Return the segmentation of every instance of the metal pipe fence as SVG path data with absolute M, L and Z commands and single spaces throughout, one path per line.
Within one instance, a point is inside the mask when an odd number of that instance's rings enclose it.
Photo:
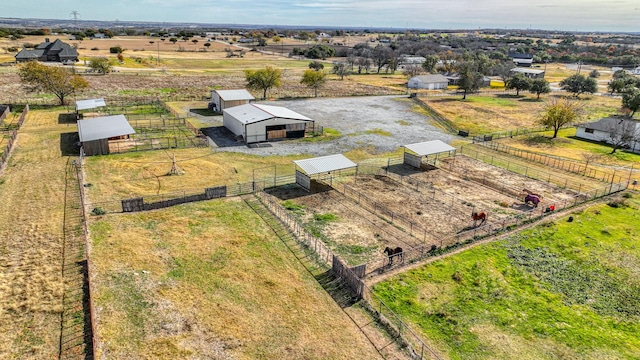
M 618 182 L 622 181 L 622 175 L 615 175 L 615 171 L 603 171 L 596 168 L 597 165 L 588 166 L 588 164 L 541 154 L 489 141 L 485 142 L 476 143 L 476 145 L 482 146 L 498 152 L 504 153 L 542 164 L 546 166 L 556 168 L 560 170 L 588 177 L 605 182 Z

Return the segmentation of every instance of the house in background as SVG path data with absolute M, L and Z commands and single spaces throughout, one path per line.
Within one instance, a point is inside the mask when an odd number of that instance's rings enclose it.
M 513 53 L 509 53 L 508 55 L 512 60 L 517 67 L 531 67 L 533 63 L 533 55 L 529 54 Z
M 314 121 L 307 117 L 284 107 L 258 104 L 246 104 L 239 106 L 231 107 L 223 110 L 223 125 L 237 137 L 241 137 L 246 144 L 280 139 L 289 138 L 299 138 L 305 136 L 307 125 L 313 126 Z
M 413 89 L 426 89 L 430 90 L 443 89 L 447 89 L 449 81 L 446 77 L 440 74 L 436 74 L 434 75 L 423 75 L 412 77 L 408 82 L 408 88 Z
M 78 61 L 78 57 L 79 55 L 76 49 L 58 39 L 51 43 L 47 37 L 44 42 L 31 49 L 23 49 L 15 55 L 16 62 L 36 61 L 47 62 L 51 62 L 74 63 Z
M 615 132 L 622 132 L 629 140 L 626 145 L 631 152 L 640 153 L 640 121 L 620 116 L 613 116 L 611 117 L 603 118 L 595 122 L 581 124 L 577 125 L 576 137 L 589 140 L 608 143 L 611 143 L 611 134 Z
M 545 71 L 544 70 L 525 68 L 521 67 L 517 67 L 512 69 L 511 68 L 510 72 L 515 73 L 520 73 L 525 75 L 525 77 L 533 79 L 541 78 L 543 79 L 545 75 Z
M 216 90 L 212 91 L 211 96 L 211 101 L 209 104 L 209 109 L 213 111 L 221 113 L 224 109 L 236 106 L 247 104 L 256 99 L 248 91 L 243 89 L 237 90 Z

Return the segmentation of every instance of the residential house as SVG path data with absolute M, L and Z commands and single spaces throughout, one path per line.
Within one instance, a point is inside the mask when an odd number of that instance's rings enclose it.
M 61 62 L 65 63 L 72 62 L 77 62 L 79 54 L 76 49 L 58 39 L 51 43 L 47 37 L 44 42 L 38 45 L 33 49 L 22 49 L 19 53 L 15 55 L 16 62 L 36 61 L 47 62 Z
M 612 134 L 618 133 L 617 137 L 629 139 L 624 144 L 633 152 L 640 153 L 640 121 L 620 116 L 614 116 L 603 118 L 595 122 L 581 124 L 577 125 L 576 137 L 589 140 L 610 143 L 612 138 Z
M 531 67 L 533 63 L 533 55 L 529 54 L 513 53 L 509 53 L 508 55 L 512 60 L 517 67 Z
M 545 75 L 545 71 L 544 70 L 525 68 L 521 67 L 517 67 L 512 69 L 511 68 L 510 72 L 515 73 L 520 73 L 525 75 L 525 77 L 533 79 L 541 78 L 543 79 Z

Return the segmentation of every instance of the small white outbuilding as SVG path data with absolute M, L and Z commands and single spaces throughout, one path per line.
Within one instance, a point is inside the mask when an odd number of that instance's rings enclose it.
M 211 101 L 209 105 L 210 110 L 218 112 L 222 112 L 224 109 L 228 108 L 242 105 L 247 104 L 255 99 L 247 90 L 241 89 L 236 90 L 216 90 L 212 91 L 211 96 Z
M 412 77 L 408 82 L 408 88 L 415 89 L 426 89 L 430 90 L 443 89 L 447 89 L 449 81 L 446 77 L 440 74 L 435 74 L 433 75 L 423 75 Z
M 297 138 L 304 137 L 308 125 L 313 127 L 314 121 L 307 117 L 284 107 L 252 103 L 228 108 L 223 110 L 223 125 L 237 137 L 241 137 L 246 144 L 288 138 Z

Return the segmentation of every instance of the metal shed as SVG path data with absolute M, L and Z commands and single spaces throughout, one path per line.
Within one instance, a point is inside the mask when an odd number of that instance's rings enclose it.
M 242 137 L 246 144 L 279 139 L 304 137 L 308 124 L 314 125 L 314 121 L 305 116 L 283 107 L 269 105 L 255 104 L 246 104 L 223 110 L 223 125 L 235 135 Z
M 296 168 L 296 183 L 308 191 L 312 191 L 312 177 L 324 174 L 329 175 L 333 172 L 338 171 L 355 168 L 357 174 L 357 169 L 358 165 L 341 154 L 334 155 L 331 155 L 307 159 L 294 161 Z
M 76 108 L 76 113 L 78 120 L 80 117 L 80 112 L 85 110 L 89 110 L 96 109 L 100 107 L 106 107 L 106 103 L 104 99 L 102 98 L 97 98 L 95 99 L 77 100 L 75 110 Z
M 237 90 L 216 90 L 212 91 L 211 96 L 211 101 L 209 104 L 209 108 L 213 111 L 218 112 L 222 112 L 224 109 L 242 105 L 247 104 L 251 101 L 255 100 L 255 97 L 250 94 L 247 90 L 243 89 L 239 89 Z
M 115 116 L 100 117 L 79 121 L 78 124 L 79 139 L 85 155 L 104 155 L 109 154 L 109 139 L 127 137 L 136 132 L 130 125 L 124 115 L 113 115 Z
M 436 155 L 432 165 L 434 165 L 438 158 L 438 155 L 442 153 L 447 153 L 451 154 L 452 150 L 455 154 L 456 148 L 449 145 L 440 140 L 432 140 L 432 141 L 410 144 L 404 146 L 404 159 L 403 163 L 419 169 L 422 168 L 422 158 L 431 155 Z

